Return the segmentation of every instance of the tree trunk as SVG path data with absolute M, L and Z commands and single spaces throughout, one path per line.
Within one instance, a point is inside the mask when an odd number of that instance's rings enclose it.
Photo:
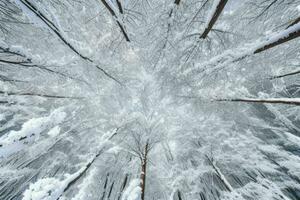
M 212 17 L 209 22 L 207 27 L 206 27 L 204 31 L 200 37 L 200 38 L 204 39 L 206 38 L 208 34 L 211 30 L 214 25 L 222 12 L 228 0 L 220 0 L 220 1 L 213 15 L 212 16 Z
M 300 36 L 300 27 L 297 28 L 286 37 L 283 37 L 279 39 L 274 42 L 268 44 L 254 51 L 254 54 L 256 54 L 266 50 L 274 47 L 283 43 L 287 42 Z
M 237 102 L 255 103 L 263 103 L 280 104 L 286 104 L 300 106 L 300 99 L 296 98 L 281 98 L 275 99 L 277 98 L 265 99 L 258 99 L 246 98 L 244 99 L 238 98 L 236 99 L 218 99 L 215 101 L 220 101 Z
M 141 189 L 141 200 L 145 200 L 145 193 L 146 177 L 147 157 L 148 149 L 149 145 L 147 141 L 144 151 L 144 154 L 142 159 L 141 168 L 141 175 L 140 177 L 141 181 L 140 185 Z

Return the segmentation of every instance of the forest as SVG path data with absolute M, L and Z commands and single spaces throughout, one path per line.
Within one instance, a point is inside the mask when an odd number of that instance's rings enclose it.
M 0 0 L 0 200 L 300 200 L 300 0 L 68 0 Z

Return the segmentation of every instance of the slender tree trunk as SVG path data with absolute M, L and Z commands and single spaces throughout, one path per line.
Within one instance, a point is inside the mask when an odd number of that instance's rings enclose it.
M 218 99 L 215 101 L 234 102 L 238 102 L 255 103 L 263 103 L 280 104 L 284 104 L 300 106 L 300 101 L 299 99 L 291 98 L 286 98 L 278 99 L 274 98 L 270 99 L 256 99 L 246 98 L 244 99 L 239 98 L 235 99 Z
M 141 168 L 142 168 L 141 171 L 141 175 L 140 177 L 141 181 L 140 185 L 141 189 L 141 200 L 145 200 L 145 191 L 146 181 L 146 177 L 147 161 L 147 157 L 148 149 L 149 145 L 147 141 L 144 151 L 144 154 L 142 159 Z
M 220 1 L 213 15 L 204 31 L 200 37 L 200 38 L 205 39 L 211 30 L 214 25 L 221 14 L 228 0 L 220 0 Z

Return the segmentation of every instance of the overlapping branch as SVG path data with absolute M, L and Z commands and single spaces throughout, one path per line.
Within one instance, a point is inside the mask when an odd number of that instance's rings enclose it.
M 115 12 L 106 1 L 107 0 L 101 0 L 102 3 L 116 21 L 116 22 L 120 29 L 127 42 L 131 42 L 130 41 L 129 37 L 124 27 L 118 18 L 118 17 Z M 118 0 L 118 4 L 120 12 L 121 13 L 123 13 L 123 10 L 119 1 Z

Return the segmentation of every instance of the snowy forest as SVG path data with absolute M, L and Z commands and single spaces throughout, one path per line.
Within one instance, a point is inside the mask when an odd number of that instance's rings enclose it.
M 0 200 L 300 200 L 300 0 L 48 0 L 0 0 Z

